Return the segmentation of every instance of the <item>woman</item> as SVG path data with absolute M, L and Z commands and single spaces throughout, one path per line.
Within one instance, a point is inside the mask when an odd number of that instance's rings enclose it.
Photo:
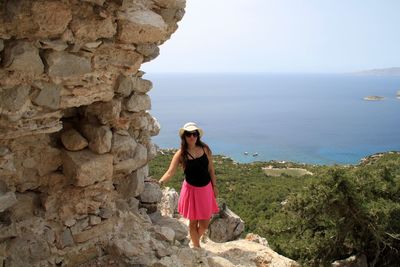
M 182 165 L 185 175 L 185 179 L 183 182 L 178 203 L 178 211 L 181 215 L 189 220 L 189 231 L 192 243 L 194 247 L 200 247 L 200 239 L 207 229 L 211 218 L 212 214 L 218 212 L 218 206 L 215 198 L 218 194 L 216 179 L 212 158 L 212 154 L 210 148 L 199 139 L 203 136 L 203 130 L 192 122 L 187 122 L 179 131 L 179 135 L 181 139 L 181 148 L 175 153 L 168 169 L 159 181 L 160 185 L 166 183 L 176 172 L 178 165 Z

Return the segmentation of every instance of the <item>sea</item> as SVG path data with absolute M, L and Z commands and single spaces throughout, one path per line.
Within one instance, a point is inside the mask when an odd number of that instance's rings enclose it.
M 161 148 L 177 148 L 181 145 L 177 130 L 187 122 L 192 121 L 197 123 L 204 131 L 203 141 L 210 146 L 214 154 L 225 155 L 240 163 L 272 160 L 324 165 L 345 164 L 357 164 L 363 157 L 381 152 L 400 151 L 400 99 L 396 96 L 400 88 L 400 76 L 374 76 L 350 74 L 283 74 L 261 73 L 198 73 L 194 74 L 184 73 L 146 73 L 144 78 L 153 81 L 153 87 L 149 94 L 152 101 L 151 114 L 157 119 L 161 126 L 160 134 L 152 138 L 153 142 Z M 364 101 L 365 96 L 381 96 L 385 98 L 379 101 Z

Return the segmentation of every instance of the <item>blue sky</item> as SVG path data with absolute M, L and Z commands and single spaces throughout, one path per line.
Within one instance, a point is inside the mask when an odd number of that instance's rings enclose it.
M 179 27 L 169 40 L 160 47 L 160 55 L 152 61 L 141 66 L 146 73 L 166 72 L 291 72 L 332 73 L 350 72 L 368 69 L 394 67 L 400 67 L 400 23 L 399 19 L 400 0 L 187 0 L 185 17 L 179 22 Z

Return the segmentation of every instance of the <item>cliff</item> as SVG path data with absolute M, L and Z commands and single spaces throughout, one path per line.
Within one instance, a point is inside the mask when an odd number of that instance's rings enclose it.
M 147 93 L 152 87 L 151 81 L 144 79 L 140 68 L 141 64 L 158 57 L 159 45 L 166 41 L 177 28 L 177 22 L 184 16 L 185 0 L 6 0 L 0 2 L 0 212 L 0 266 L 83 266 L 96 263 L 105 266 L 198 266 L 196 252 L 187 247 L 186 228 L 173 217 L 159 225 L 148 215 L 155 214 L 162 195 L 160 189 L 148 176 L 148 162 L 155 156 L 156 150 L 150 138 L 158 134 L 160 127 L 156 119 L 147 111 L 151 109 L 151 101 Z M 203 266 L 227 266 L 205 255 L 201 255 Z

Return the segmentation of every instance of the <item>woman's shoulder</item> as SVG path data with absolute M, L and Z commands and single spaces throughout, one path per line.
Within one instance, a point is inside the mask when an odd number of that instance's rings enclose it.
M 201 147 L 202 147 L 202 149 L 207 153 L 205 154 L 211 155 L 212 153 L 210 148 L 207 144 L 203 143 Z

